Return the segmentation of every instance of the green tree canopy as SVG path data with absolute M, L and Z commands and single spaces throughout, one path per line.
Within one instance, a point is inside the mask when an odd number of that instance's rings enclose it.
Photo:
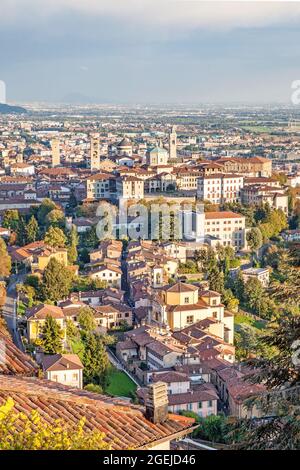
M 69 235 L 68 257 L 69 263 L 72 264 L 76 263 L 78 258 L 77 246 L 78 246 L 79 239 L 76 228 L 73 226 Z
M 60 326 L 56 320 L 51 316 L 47 316 L 42 330 L 42 344 L 45 354 L 57 354 L 62 352 L 62 346 L 63 332 Z
M 44 239 L 45 243 L 53 247 L 58 248 L 62 248 L 66 246 L 67 238 L 62 230 L 58 227 L 56 227 L 50 226 L 45 235 Z
M 72 283 L 72 273 L 61 263 L 54 258 L 52 258 L 45 269 L 43 274 L 42 281 L 40 289 L 40 293 L 43 300 L 50 300 L 55 302 L 63 298 L 67 297 L 70 291 Z
M 26 242 L 29 243 L 35 242 L 38 238 L 39 229 L 37 219 L 32 215 L 25 229 L 26 237 Z
M 3 227 L 8 228 L 14 231 L 17 231 L 19 223 L 19 214 L 18 210 L 9 210 L 5 211 L 2 223 Z
M 86 306 L 88 307 L 82 307 L 79 312 L 78 321 L 79 324 L 81 328 L 85 331 L 89 333 L 95 330 L 96 326 L 95 318 L 94 315 L 93 311 L 90 307 Z
M 4 240 L 0 237 L 0 278 L 4 278 L 9 276 L 11 271 L 11 258 L 8 253 L 6 244 L 5 244 Z
M 37 214 L 37 219 L 40 226 L 45 226 L 46 222 L 46 218 L 48 214 L 48 213 L 57 208 L 56 204 L 51 200 L 52 199 L 47 198 L 45 199 L 44 199 L 38 209 Z
M 63 212 L 59 209 L 53 209 L 47 214 L 46 219 L 46 224 L 49 226 L 53 226 L 63 228 L 65 227 L 65 217 Z
M 255 449 L 262 450 L 300 450 L 300 437 L 299 428 L 300 406 L 299 394 L 300 380 L 300 315 L 288 315 L 278 320 L 278 324 L 274 324 L 270 332 L 260 340 L 267 346 L 275 349 L 276 353 L 268 358 L 258 358 L 250 360 L 248 364 L 256 370 L 251 380 L 256 383 L 263 383 L 269 392 L 258 396 L 251 401 L 251 405 L 256 404 L 262 411 L 263 415 L 268 416 L 268 420 L 262 420 L 253 426 L 253 421 L 244 419 L 238 423 L 237 432 L 243 437 L 236 447 L 249 450 Z
M 100 336 L 96 334 L 88 334 L 85 341 L 85 349 L 83 358 L 84 370 L 84 380 L 86 384 L 93 383 L 101 386 L 104 391 L 105 391 L 109 383 L 109 377 L 110 365 L 105 346 Z
M 247 241 L 250 247 L 253 251 L 257 251 L 262 245 L 263 241 L 263 237 L 261 232 L 259 228 L 258 227 L 254 227 L 246 234 Z

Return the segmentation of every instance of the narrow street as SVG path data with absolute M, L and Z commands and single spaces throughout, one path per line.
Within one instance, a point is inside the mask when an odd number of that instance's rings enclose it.
M 21 339 L 20 335 L 17 329 L 17 298 L 16 285 L 22 282 L 24 277 L 22 274 L 18 276 L 11 276 L 10 284 L 7 289 L 6 303 L 3 308 L 3 317 L 5 320 L 9 331 L 12 337 L 15 344 L 19 349 L 23 351 L 24 349 Z

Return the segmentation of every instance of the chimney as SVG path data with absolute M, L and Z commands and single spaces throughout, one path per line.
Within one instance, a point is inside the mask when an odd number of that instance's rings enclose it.
M 163 382 L 158 382 L 148 386 L 146 400 L 146 418 L 155 424 L 164 423 L 168 418 L 168 393 L 167 384 Z

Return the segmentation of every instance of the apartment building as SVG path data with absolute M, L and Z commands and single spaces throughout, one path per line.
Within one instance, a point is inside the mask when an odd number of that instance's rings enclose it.
M 115 187 L 115 179 L 113 175 L 104 173 L 99 173 L 86 178 L 86 195 L 87 199 L 93 199 L 97 200 L 102 199 L 108 199 L 114 195 L 116 190 Z
M 144 181 L 136 177 L 132 176 L 125 176 L 117 179 L 116 184 L 116 190 L 118 198 L 129 199 L 143 199 L 144 195 Z
M 197 199 L 204 201 L 208 201 L 215 204 L 222 204 L 228 202 L 239 202 L 241 197 L 240 191 L 243 186 L 244 179 L 242 175 L 232 174 L 211 174 L 213 175 L 200 176 L 197 180 Z
M 268 203 L 272 208 L 282 210 L 286 214 L 288 214 L 288 196 L 285 190 L 274 186 L 259 185 L 255 184 L 256 185 L 249 185 L 245 186 L 241 191 L 241 199 L 243 204 L 248 205 L 260 205 Z
M 262 157 L 254 156 L 256 157 L 249 157 L 245 158 L 237 157 L 223 157 L 217 160 L 216 163 L 222 165 L 226 173 L 237 173 L 242 174 L 249 177 L 270 177 L 272 173 L 272 160 Z
M 204 225 L 205 223 L 204 231 L 206 240 L 211 244 L 216 244 L 220 243 L 224 246 L 231 246 L 237 250 L 242 250 L 245 246 L 246 241 L 245 232 L 245 216 L 228 211 L 224 211 L 222 212 L 206 212 L 204 215 Z

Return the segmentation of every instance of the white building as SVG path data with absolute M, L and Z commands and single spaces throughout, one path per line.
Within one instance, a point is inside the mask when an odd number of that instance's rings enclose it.
M 42 360 L 42 366 L 44 374 L 45 379 L 60 383 L 69 386 L 82 389 L 83 387 L 83 366 L 79 357 L 75 354 L 56 354 L 54 355 L 45 355 Z
M 231 246 L 237 250 L 242 250 L 245 246 L 245 216 L 228 211 L 224 211 L 222 212 L 205 212 L 204 217 L 205 228 L 204 231 L 206 240 L 208 239 L 215 240 L 215 244 L 219 243 L 224 246 Z
M 243 186 L 244 180 L 243 176 L 234 174 L 214 174 L 210 175 L 205 175 L 198 178 L 197 183 L 197 198 L 200 200 L 206 200 L 212 203 L 216 204 L 220 204 L 228 202 L 239 202 L 241 196 L 240 191 Z

